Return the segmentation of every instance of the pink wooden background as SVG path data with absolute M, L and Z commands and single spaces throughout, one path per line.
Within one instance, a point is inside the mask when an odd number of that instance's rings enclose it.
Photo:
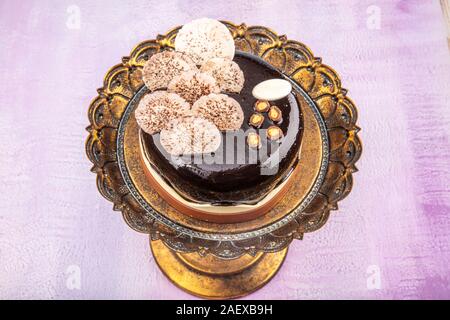
M 97 191 L 84 148 L 87 108 L 109 67 L 114 65 L 138 43 L 172 27 L 203 16 L 271 27 L 281 34 L 306 43 L 319 56 L 341 74 L 344 85 L 359 108 L 359 122 L 364 149 L 352 193 L 345 199 L 324 228 L 293 244 L 283 268 L 270 284 L 247 298 L 290 299 L 375 298 L 379 299 L 450 298 L 450 150 L 449 146 L 450 116 L 450 58 L 445 21 L 438 1 L 303 1 L 241 0 L 213 1 L 89 1 L 85 0 L 41 1 L 1 0 L 0 6 L 0 298 L 53 299 L 108 298 L 153 299 L 192 298 L 173 286 L 158 270 L 149 252 L 148 237 L 128 229 L 121 217 Z

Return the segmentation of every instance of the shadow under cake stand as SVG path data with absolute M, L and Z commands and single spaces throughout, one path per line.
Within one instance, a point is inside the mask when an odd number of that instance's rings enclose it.
M 298 164 L 289 178 L 294 180 L 283 198 L 265 214 L 249 221 L 237 223 L 213 223 L 191 217 L 180 212 L 165 201 L 146 178 L 144 165 L 140 158 L 139 130 L 133 114 L 137 99 L 142 89 L 142 67 L 151 55 L 162 50 L 173 50 L 175 37 L 180 26 L 153 40 L 142 42 L 119 64 L 110 69 L 98 94 L 89 107 L 89 134 L 86 144 L 87 155 L 94 165 L 92 171 L 97 174 L 97 185 L 100 193 L 114 204 L 114 210 L 121 211 L 126 222 L 133 229 L 150 235 L 152 253 L 160 269 L 175 285 L 192 294 L 207 298 L 233 298 L 246 295 L 263 286 L 277 273 L 285 258 L 289 244 L 295 239 L 302 239 L 304 233 L 315 231 L 327 222 L 330 210 L 337 209 L 337 202 L 345 197 L 352 189 L 352 173 L 357 170 L 354 164 L 358 160 L 362 150 L 357 133 L 360 129 L 356 126 L 357 114 L 356 108 L 346 94 L 335 71 L 320 62 L 305 45 L 278 35 L 272 30 L 258 26 L 237 25 L 224 21 L 235 39 L 236 50 L 254 54 L 282 72 L 293 84 L 295 94 L 302 97 L 300 107 L 303 114 L 304 129 Z

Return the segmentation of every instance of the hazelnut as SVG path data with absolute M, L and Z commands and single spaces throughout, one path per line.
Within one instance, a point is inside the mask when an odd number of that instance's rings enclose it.
M 252 114 L 249 120 L 249 124 L 254 127 L 259 129 L 264 121 L 264 117 L 262 114 L 258 113 L 253 113 L 255 114 Z
M 267 136 L 269 140 L 275 141 L 280 139 L 283 137 L 283 133 L 282 131 L 279 127 L 275 126 L 270 126 L 267 130 Z
M 280 109 L 276 106 L 271 106 L 269 110 L 268 115 L 269 119 L 276 123 L 277 123 L 281 122 L 282 118 L 282 113 Z
M 253 132 L 250 132 L 247 137 L 247 142 L 249 146 L 249 147 L 257 149 L 261 147 L 261 142 L 260 137 L 257 133 Z
M 254 107 L 256 111 L 261 112 L 267 112 L 269 110 L 270 106 L 269 102 L 264 100 L 259 100 L 255 103 Z

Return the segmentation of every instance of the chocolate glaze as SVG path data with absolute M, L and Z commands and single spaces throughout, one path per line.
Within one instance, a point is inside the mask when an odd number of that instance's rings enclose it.
M 265 64 L 261 59 L 251 55 L 237 52 L 234 60 L 241 68 L 245 77 L 245 84 L 240 94 L 228 93 L 240 103 L 245 116 L 241 131 L 222 133 L 222 142 L 221 147 L 212 157 L 208 155 L 209 164 L 191 157 L 171 158 L 159 143 L 159 134 L 150 135 L 141 131 L 144 148 L 147 158 L 157 172 L 183 196 L 192 201 L 225 205 L 244 204 L 253 204 L 259 201 L 288 176 L 296 162 L 301 141 L 302 127 L 302 116 L 296 100 L 293 94 L 285 98 L 270 103 L 279 107 L 283 114 L 282 122 L 277 124 L 282 130 L 285 136 L 278 142 L 267 144 L 265 133 L 261 129 L 267 129 L 272 123 L 265 112 L 265 119 L 260 130 L 254 130 L 260 134 L 263 146 L 269 146 L 256 151 L 248 147 L 245 137 L 251 127 L 248 123 L 249 118 L 255 111 L 253 107 L 256 100 L 252 95 L 252 90 L 255 85 L 265 80 L 283 77 L 279 72 Z M 235 155 L 234 160 L 225 162 L 226 157 L 231 153 Z M 276 167 L 268 170 L 266 158 Z M 237 139 L 238 143 L 229 144 L 230 138 Z M 211 163 L 213 159 L 222 159 L 222 163 Z M 260 157 L 255 161 L 249 161 L 255 158 L 256 152 Z

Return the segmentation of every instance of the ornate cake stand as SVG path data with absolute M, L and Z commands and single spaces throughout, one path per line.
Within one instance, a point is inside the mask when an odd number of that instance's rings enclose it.
M 286 38 L 265 27 L 240 25 L 223 21 L 231 31 L 235 40 L 236 49 L 257 55 L 282 72 L 293 84 L 296 93 L 302 95 L 306 103 L 301 105 L 304 118 L 304 131 L 298 166 L 290 179 L 295 179 L 284 198 L 272 209 L 262 216 L 247 222 L 219 224 L 193 218 L 178 211 L 163 200 L 146 178 L 139 156 L 140 149 L 137 125 L 132 114 L 135 106 L 133 102 L 143 84 L 141 78 L 142 66 L 151 55 L 162 50 L 173 50 L 178 27 L 155 39 L 140 43 L 122 62 L 109 70 L 96 98 L 91 103 L 88 113 L 90 124 L 87 128 L 89 135 L 86 142 L 87 156 L 93 164 L 92 172 L 96 173 L 98 189 L 102 195 L 113 203 L 113 209 L 121 212 L 127 224 L 136 231 L 149 234 L 152 253 L 160 269 L 174 284 L 192 294 L 207 298 L 233 298 L 246 295 L 265 285 L 278 271 L 285 258 L 289 244 L 295 239 L 302 239 L 305 233 L 315 231 L 325 224 L 331 210 L 337 210 L 337 202 L 347 196 L 352 187 L 352 173 L 356 172 L 355 162 L 359 159 L 362 149 L 357 133 L 360 129 L 356 126 L 357 108 L 347 96 L 335 71 L 324 64 L 303 44 Z

